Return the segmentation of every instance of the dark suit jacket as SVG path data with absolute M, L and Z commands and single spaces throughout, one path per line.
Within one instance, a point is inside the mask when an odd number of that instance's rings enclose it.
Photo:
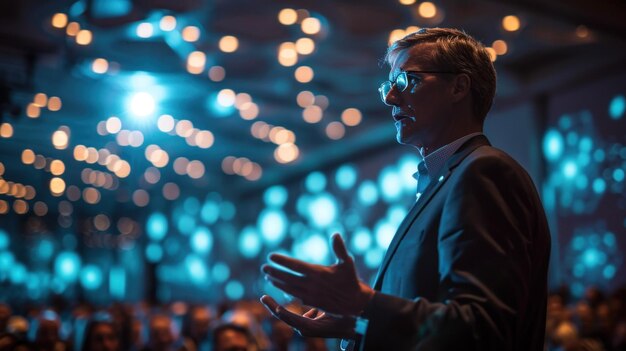
M 361 345 L 361 350 L 451 350 L 538 351 L 543 349 L 547 295 L 547 273 L 550 250 L 550 236 L 544 210 L 531 178 L 521 166 L 505 153 L 491 146 L 482 134 L 466 142 L 451 158 L 411 209 L 394 236 L 382 264 L 374 287 L 377 292 L 362 316 L 370 321 Z

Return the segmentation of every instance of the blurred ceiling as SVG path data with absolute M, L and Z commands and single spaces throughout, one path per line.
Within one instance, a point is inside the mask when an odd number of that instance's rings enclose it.
M 352 161 L 394 144 L 394 129 L 388 109 L 378 101 L 377 88 L 388 72 L 379 63 L 393 31 L 412 27 L 444 26 L 461 28 L 491 47 L 497 39 L 506 42 L 506 53 L 498 55 L 495 62 L 499 77 L 495 110 L 618 70 L 623 70 L 626 57 L 626 1 L 490 1 L 448 0 L 437 1 L 433 18 L 421 2 L 405 5 L 396 1 L 369 0 L 273 1 L 231 0 L 122 0 L 46 1 L 22 0 L 0 2 L 0 105 L 3 123 L 11 124 L 12 136 L 0 138 L 0 161 L 4 166 L 3 179 L 34 187 L 38 193 L 34 200 L 52 201 L 65 198 L 50 196 L 50 161 L 57 158 L 64 163 L 63 182 L 85 189 L 84 168 L 100 171 L 115 179 L 115 190 L 101 189 L 103 204 L 129 203 L 135 189 L 144 188 L 151 194 L 160 194 L 164 183 L 176 183 L 184 194 L 203 194 L 213 190 L 234 198 L 246 196 L 273 184 L 298 178 L 310 171 Z M 76 161 L 76 145 L 107 150 L 128 162 L 131 174 L 119 178 L 104 164 Z M 156 111 L 146 118 L 134 117 L 127 102 L 137 92 L 148 92 L 156 99 Z M 35 119 L 26 115 L 37 93 L 60 97 L 63 106 L 58 112 L 43 106 Z M 158 168 L 158 182 L 146 181 L 145 171 L 154 166 L 146 157 L 157 146 L 166 153 L 168 163 Z M 259 179 L 249 180 L 227 169 L 234 156 L 255 162 L 237 171 L 250 175 L 250 168 L 263 169 Z M 281 138 L 287 140 L 294 135 L 298 158 L 285 164 L 276 160 L 275 153 L 294 151 L 292 145 L 278 147 Z M 48 159 L 46 168 L 38 169 L 21 161 L 25 148 Z M 162 114 L 169 114 L 177 121 L 188 120 L 168 134 L 156 126 Z M 205 168 L 192 170 L 194 177 L 174 169 L 176 159 L 184 166 L 183 158 L 202 162 Z M 66 149 L 55 149 L 51 135 L 60 128 L 68 128 L 70 139 Z M 253 125 L 258 136 L 271 127 L 282 127 L 294 134 L 283 132 L 276 142 L 252 136 Z M 346 126 L 341 114 L 348 108 L 358 108 L 363 119 L 357 126 Z M 131 131 L 141 131 L 144 141 L 137 147 L 120 145 L 120 134 L 129 135 Z M 308 37 L 315 43 L 313 52 L 293 55 L 296 41 Z M 280 24 L 278 14 L 285 8 L 298 10 L 296 24 Z M 310 67 L 315 74 L 310 82 L 300 83 L 293 74 L 301 66 Z M 503 29 L 503 18 L 513 15 L 520 20 L 520 29 L 511 32 Z M 226 53 L 219 43 L 226 36 L 237 37 L 237 50 Z M 120 118 L 124 132 L 106 130 L 106 121 L 113 115 Z M 316 106 L 308 108 L 310 119 L 323 110 L 321 121 L 309 124 L 303 120 L 303 107 L 312 103 Z M 209 130 L 213 141 L 208 149 L 192 145 L 211 142 L 194 137 L 201 130 Z M 199 40 L 184 41 L 183 32 L 186 27 L 198 28 Z M 53 16 L 59 12 L 68 16 L 67 24 L 59 17 L 60 28 L 53 27 Z M 84 34 L 70 35 L 69 22 L 77 22 Z M 309 29 L 301 24 L 306 18 L 314 18 Z M 315 100 L 306 102 L 308 93 L 298 96 L 302 91 L 311 92 Z M 233 103 L 232 91 L 237 95 L 237 106 L 226 106 Z

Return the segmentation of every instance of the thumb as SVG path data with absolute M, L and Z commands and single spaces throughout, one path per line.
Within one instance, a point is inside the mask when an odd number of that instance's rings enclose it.
M 347 260 L 351 260 L 351 258 L 347 250 L 344 242 L 340 234 L 336 233 L 332 236 L 332 242 L 333 250 L 336 256 L 340 262 L 346 261 Z

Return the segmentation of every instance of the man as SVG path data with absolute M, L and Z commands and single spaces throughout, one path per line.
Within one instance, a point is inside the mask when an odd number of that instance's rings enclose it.
M 399 143 L 416 147 L 425 159 L 418 166 L 418 198 L 395 234 L 381 266 L 373 289 L 358 279 L 353 261 L 339 235 L 334 235 L 332 245 L 339 262 L 331 266 L 312 265 L 283 255 L 271 254 L 272 265 L 265 265 L 261 268 L 271 283 L 315 308 L 301 315 L 289 312 L 267 295 L 261 299 L 273 314 L 305 335 L 343 338 L 357 340 L 357 347 L 366 350 L 542 350 L 544 335 L 550 238 L 544 211 L 531 179 L 521 166 L 503 152 L 491 146 L 482 132 L 484 119 L 491 106 L 495 91 L 495 71 L 484 46 L 458 29 L 421 29 L 396 42 L 387 50 L 386 61 L 391 67 L 389 78 L 379 89 L 384 103 L 391 106 Z

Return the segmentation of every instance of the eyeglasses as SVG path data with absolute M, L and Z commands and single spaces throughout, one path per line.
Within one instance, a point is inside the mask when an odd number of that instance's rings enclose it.
M 383 82 L 378 89 L 382 102 L 390 107 L 392 105 L 387 102 L 386 98 L 389 93 L 395 84 L 398 91 L 402 92 L 406 90 L 409 84 L 409 76 L 416 80 L 416 84 L 420 83 L 422 78 L 417 74 L 422 74 L 426 73 L 431 74 L 457 74 L 457 72 L 445 71 L 400 71 L 402 72 L 395 77 L 394 81 L 388 80 Z

